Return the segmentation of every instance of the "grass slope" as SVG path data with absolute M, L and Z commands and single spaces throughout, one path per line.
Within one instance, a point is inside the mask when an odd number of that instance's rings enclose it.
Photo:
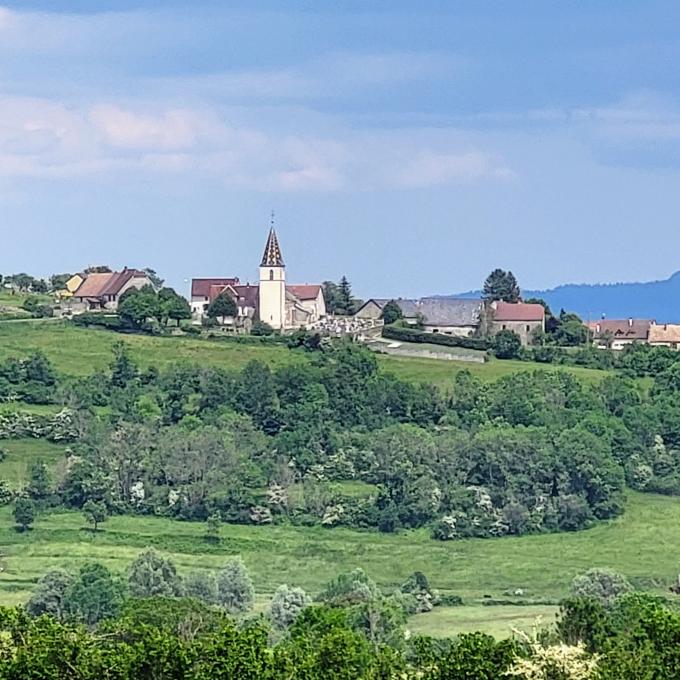
M 6 454 L 5 459 L 0 462 L 0 479 L 8 481 L 11 487 L 17 489 L 23 487 L 28 479 L 30 467 L 34 461 L 41 460 L 49 467 L 53 478 L 58 476 L 57 472 L 60 466 L 64 467 L 66 446 L 54 444 L 45 440 L 27 439 L 19 440 L 0 440 L 0 447 Z
M 426 573 L 434 588 L 461 595 L 466 604 L 480 604 L 485 596 L 506 599 L 519 587 L 530 600 L 563 598 L 574 575 L 594 566 L 609 566 L 626 574 L 637 588 L 663 593 L 676 580 L 678 569 L 676 550 L 680 520 L 680 502 L 676 498 L 631 493 L 624 517 L 582 532 L 495 539 L 472 539 L 454 542 L 437 542 L 423 530 L 392 535 L 317 527 L 259 526 L 223 525 L 221 545 L 213 545 L 203 540 L 204 526 L 200 523 L 181 522 L 157 517 L 112 517 L 96 536 L 86 529 L 81 514 L 62 512 L 40 516 L 33 530 L 21 534 L 14 529 L 9 506 L 0 510 L 0 603 L 8 603 L 27 596 L 36 579 L 51 567 L 73 567 L 89 559 L 101 560 L 116 571 L 123 571 L 139 551 L 150 544 L 172 557 L 183 572 L 197 568 L 218 568 L 228 556 L 242 555 L 260 592 L 272 593 L 280 583 L 297 584 L 314 593 L 338 572 L 361 566 L 384 588 L 401 584 L 414 569 Z
M 115 342 L 122 340 L 130 346 L 133 356 L 144 367 L 151 365 L 162 367 L 177 361 L 185 361 L 236 369 L 243 367 L 249 360 L 258 359 L 274 366 L 305 360 L 304 353 L 293 352 L 282 346 L 238 344 L 230 341 L 215 341 L 176 337 L 156 337 L 116 334 L 109 331 L 79 328 L 67 323 L 57 322 L 35 321 L 28 322 L 0 323 L 0 361 L 10 356 L 21 357 L 32 351 L 41 350 L 52 360 L 58 370 L 69 375 L 87 375 L 95 369 L 104 370 L 112 360 L 111 348 Z M 379 364 L 387 371 L 408 380 L 434 383 L 445 387 L 459 370 L 466 369 L 483 379 L 490 380 L 518 371 L 556 368 L 542 364 L 512 361 L 491 361 L 485 364 L 419 358 L 378 355 Z M 607 374 L 603 371 L 574 367 L 557 367 L 570 372 L 586 381 L 597 381 Z

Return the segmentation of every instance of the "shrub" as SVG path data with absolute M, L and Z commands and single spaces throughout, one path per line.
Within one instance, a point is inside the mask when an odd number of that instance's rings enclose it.
M 624 576 L 613 570 L 605 568 L 594 568 L 574 578 L 571 587 L 572 596 L 590 598 L 600 601 L 605 607 L 611 607 L 617 598 L 633 591 L 632 586 Z
M 277 589 L 272 600 L 269 613 L 272 621 L 275 626 L 282 629 L 287 628 L 295 621 L 305 607 L 309 606 L 312 602 L 303 589 L 296 587 L 291 587 L 284 584 Z
M 493 340 L 493 348 L 495 356 L 500 359 L 514 359 L 518 357 L 521 349 L 521 342 L 520 338 L 514 331 L 508 330 L 502 330 L 496 334 Z
M 485 338 L 451 336 L 442 334 L 428 333 L 419 330 L 394 326 L 385 326 L 382 332 L 382 336 L 386 338 L 405 342 L 438 344 L 443 346 L 456 347 L 485 351 L 490 348 L 490 344 Z
M 251 330 L 251 334 L 255 336 L 269 336 L 273 334 L 274 330 L 271 325 L 257 319 L 253 324 Z
M 254 600 L 254 587 L 245 565 L 241 558 L 237 557 L 229 561 L 219 573 L 217 579 L 217 593 L 218 603 L 226 609 L 230 614 L 243 614 L 252 608 Z
M 164 596 L 169 597 L 181 595 L 182 585 L 174 564 L 169 559 L 164 558 L 153 549 L 148 549 L 138 555 L 130 567 L 128 579 L 129 588 L 132 595 L 136 597 L 147 597 Z

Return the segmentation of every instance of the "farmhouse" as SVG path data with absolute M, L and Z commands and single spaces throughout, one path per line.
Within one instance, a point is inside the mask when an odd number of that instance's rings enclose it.
M 116 310 L 121 294 L 132 288 L 141 288 L 147 285 L 153 285 L 151 280 L 145 272 L 135 269 L 125 268 L 119 272 L 92 273 L 76 275 L 82 280 L 70 297 L 70 304 L 72 311 L 76 313 L 91 310 Z
M 675 350 L 680 349 L 680 324 L 657 324 L 654 322 L 649 326 L 648 337 L 648 343 L 653 346 L 659 346 L 668 347 Z
M 593 339 L 593 343 L 596 347 L 620 350 L 628 345 L 636 343 L 646 343 L 648 340 L 650 328 L 655 322 L 649 319 L 636 319 L 630 318 L 622 320 L 603 319 L 589 324 Z
M 404 299 L 371 298 L 362 305 L 355 315 L 358 319 L 380 319 L 386 304 L 391 301 L 395 302 L 401 309 L 404 322 L 413 326 L 418 325 L 426 332 L 467 337 L 473 335 L 479 327 L 483 305 L 480 300 L 468 299 L 438 298 Z
M 236 303 L 238 311 L 237 323 L 245 324 L 257 319 L 267 323 L 276 330 L 291 330 L 311 326 L 326 315 L 326 309 L 322 286 L 318 284 L 286 284 L 286 269 L 276 233 L 272 225 L 269 233 L 259 268 L 259 284 L 240 284 L 239 277 L 223 278 L 197 278 L 192 280 L 191 301 L 193 320 L 198 323 L 202 321 L 211 302 L 220 295 L 225 294 L 233 298 Z
M 530 343 L 535 332 L 545 332 L 545 308 L 539 303 L 511 303 L 500 301 L 493 301 L 490 306 L 490 333 L 494 335 L 503 330 L 509 330 L 514 332 L 520 337 L 522 344 L 526 345 Z

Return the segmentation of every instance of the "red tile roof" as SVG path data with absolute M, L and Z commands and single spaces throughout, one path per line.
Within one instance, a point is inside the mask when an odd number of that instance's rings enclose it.
M 211 286 L 221 286 L 222 288 L 228 285 L 234 286 L 239 283 L 238 277 L 232 277 L 230 278 L 196 278 L 192 279 L 191 293 L 192 297 L 209 297 Z
M 299 300 L 312 300 L 317 298 L 321 289 L 320 285 L 301 284 L 303 285 L 287 285 L 286 289 L 293 293 Z
M 138 277 L 149 277 L 145 273 L 138 270 L 125 268 L 120 272 L 114 272 L 112 276 L 99 293 L 100 296 L 113 295 L 118 295 L 124 286 L 132 279 Z
M 541 304 L 533 303 L 509 303 L 500 301 L 496 303 L 494 315 L 495 321 L 543 321 L 545 314 L 544 308 Z
M 619 339 L 640 340 L 647 340 L 649 332 L 650 326 L 655 321 L 648 319 L 625 319 L 621 320 L 603 319 L 589 324 L 590 329 L 592 330 L 595 338 L 600 338 L 605 334 L 609 334 L 615 338 Z
M 94 273 L 88 274 L 84 280 L 75 292 L 73 296 L 81 298 L 96 298 L 100 296 L 102 291 L 116 274 L 112 272 L 105 273 Z

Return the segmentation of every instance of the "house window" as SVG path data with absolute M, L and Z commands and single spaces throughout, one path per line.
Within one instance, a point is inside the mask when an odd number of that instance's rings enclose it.
M 502 330 L 506 330 L 507 328 L 506 324 L 503 324 L 502 326 Z
M 273 270 L 270 270 L 269 275 L 269 280 L 273 280 L 274 278 L 274 274 Z
M 526 331 L 527 333 L 530 332 L 530 326 L 528 323 L 526 326 Z

